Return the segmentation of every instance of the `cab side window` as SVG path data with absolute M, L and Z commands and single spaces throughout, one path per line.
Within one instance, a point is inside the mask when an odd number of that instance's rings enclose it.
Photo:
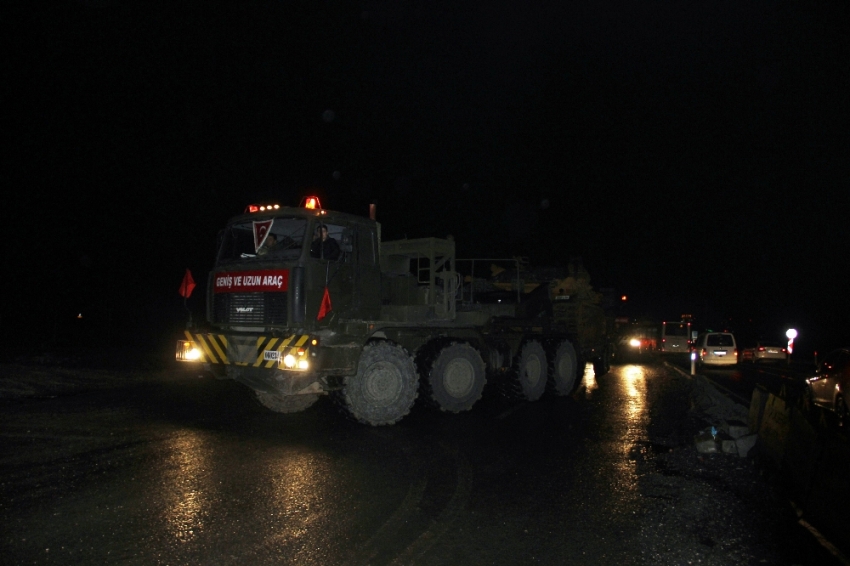
M 351 263 L 354 247 L 354 235 L 353 230 L 349 228 L 345 228 L 341 233 L 339 240 L 341 254 L 339 261 L 346 263 Z
M 362 265 L 375 265 L 377 262 L 377 244 L 374 232 L 364 227 L 360 227 L 358 230 L 358 262 Z
M 328 224 L 323 223 L 316 225 L 313 236 L 310 248 L 310 255 L 314 258 L 330 261 L 347 261 L 346 256 L 342 249 L 343 237 L 346 230 L 344 226 L 333 224 Z

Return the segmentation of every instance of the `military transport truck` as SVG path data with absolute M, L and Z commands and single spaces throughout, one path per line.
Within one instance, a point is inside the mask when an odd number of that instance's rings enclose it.
M 207 279 L 206 328 L 188 327 L 177 346 L 177 360 L 200 363 L 217 378 L 237 380 L 254 390 L 260 402 L 276 412 L 295 412 L 311 406 L 322 394 L 330 394 L 358 421 L 372 425 L 394 424 L 407 414 L 418 397 L 446 412 L 468 411 L 482 395 L 488 379 L 496 380 L 497 389 L 530 401 L 539 399 L 548 386 L 557 395 L 571 394 L 587 361 L 593 362 L 596 373 L 607 373 L 610 350 L 607 319 L 580 276 L 531 282 L 517 259 L 514 269 L 483 279 L 473 273 L 492 260 L 457 260 L 453 239 L 427 238 L 381 242 L 380 224 L 373 218 L 322 209 L 317 199 L 310 197 L 298 207 L 252 205 L 229 221 L 221 234 L 214 268 Z

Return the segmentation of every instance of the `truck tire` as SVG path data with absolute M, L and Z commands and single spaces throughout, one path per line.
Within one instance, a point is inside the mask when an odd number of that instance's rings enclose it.
M 593 368 L 595 377 L 598 378 L 603 376 L 607 374 L 610 370 L 610 364 L 608 356 L 605 353 L 593 360 Z
M 577 357 L 574 347 L 569 340 L 564 340 L 558 347 L 555 353 L 550 371 L 554 392 L 560 396 L 565 396 L 571 394 L 574 390 L 576 386 L 578 370 Z
M 418 393 L 418 378 L 413 359 L 403 347 L 387 342 L 378 342 L 365 345 L 361 354 L 356 375 L 347 377 L 342 392 L 345 405 L 351 416 L 359 422 L 375 426 L 394 424 L 410 412 Z
M 543 346 L 537 341 L 532 340 L 526 343 L 523 347 L 517 363 L 515 384 L 520 397 L 528 401 L 536 401 L 541 397 L 545 390 L 547 382 L 547 372 L 548 368 L 546 355 Z
M 295 413 L 305 410 L 314 404 L 319 398 L 319 394 L 283 395 L 278 395 L 262 391 L 255 391 L 257 398 L 262 405 L 271 410 L 278 413 Z
M 429 396 L 441 410 L 456 413 L 468 410 L 481 398 L 486 382 L 485 365 L 478 351 L 467 343 L 453 343 L 440 351 L 431 367 L 426 380 Z

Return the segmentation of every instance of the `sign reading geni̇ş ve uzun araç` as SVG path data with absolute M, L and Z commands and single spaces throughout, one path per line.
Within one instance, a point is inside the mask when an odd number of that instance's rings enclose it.
M 288 290 L 288 269 L 278 270 L 245 271 L 233 272 L 218 272 L 214 278 L 214 293 L 257 292 L 284 292 Z

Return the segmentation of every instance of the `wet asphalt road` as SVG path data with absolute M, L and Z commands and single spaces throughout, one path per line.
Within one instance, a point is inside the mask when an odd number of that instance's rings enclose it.
M 581 388 L 571 398 L 548 396 L 536 403 L 508 403 L 490 392 L 471 412 L 452 416 L 418 408 L 397 426 L 373 428 L 350 422 L 326 398 L 303 413 L 284 416 L 267 411 L 238 383 L 154 375 L 116 388 L 82 391 L 53 398 L 2 401 L 0 469 L 0 554 L 5 564 L 420 564 L 840 564 L 797 524 L 789 505 L 767 487 L 747 460 L 725 455 L 698 455 L 693 448 L 693 434 L 703 425 L 688 410 L 689 380 L 662 365 L 620 365 L 598 380 L 588 370 Z

